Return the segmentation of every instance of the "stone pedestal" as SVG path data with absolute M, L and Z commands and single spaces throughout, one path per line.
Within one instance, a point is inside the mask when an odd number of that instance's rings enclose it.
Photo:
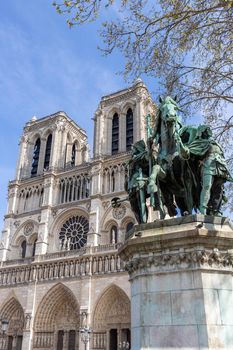
M 189 349 L 233 349 L 233 282 L 232 278 L 233 266 L 233 230 L 229 219 L 199 215 L 158 221 L 148 224 L 136 226 L 129 234 L 119 252 L 121 257 L 125 262 L 130 277 L 131 287 L 131 328 L 132 350 L 147 349 Z

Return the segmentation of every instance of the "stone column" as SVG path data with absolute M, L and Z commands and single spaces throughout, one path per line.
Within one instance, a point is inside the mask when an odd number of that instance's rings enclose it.
M 204 349 L 233 349 L 233 285 L 232 281 L 233 263 L 233 229 L 229 219 L 225 218 L 197 215 L 158 221 L 149 224 L 136 226 L 118 253 L 125 262 L 130 277 L 131 287 L 131 310 L 132 350 L 147 349 Z
M 39 157 L 38 167 L 37 171 L 37 175 L 39 175 L 43 173 L 44 169 L 44 165 L 45 155 L 46 145 L 47 139 L 45 138 L 41 138 L 41 143 Z
M 111 155 L 112 153 L 112 117 L 107 117 L 105 120 L 106 125 L 107 123 L 106 130 L 106 139 L 104 140 L 105 142 L 105 154 L 103 155 Z
M 23 135 L 20 139 L 19 144 L 19 152 L 17 164 L 16 171 L 16 178 L 17 180 L 21 178 L 22 174 L 23 165 L 24 161 L 24 159 L 26 152 L 28 140 L 28 138 Z
M 10 233 L 11 219 L 6 219 L 5 222 L 4 226 L 5 226 L 4 230 L 1 233 L 0 250 L 0 262 L 6 261 L 7 260 L 7 256 L 10 251 L 9 249 L 10 239 Z

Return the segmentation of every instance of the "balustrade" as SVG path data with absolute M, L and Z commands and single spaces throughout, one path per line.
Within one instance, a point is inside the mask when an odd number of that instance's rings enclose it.
M 54 332 L 36 332 L 34 336 L 33 343 L 33 348 L 41 348 L 45 349 L 49 348 L 50 350 L 53 346 L 54 338 Z
M 106 332 L 94 332 L 93 334 L 92 343 L 93 345 L 93 349 L 97 349 L 101 350 L 101 349 L 105 350 L 106 348 Z
M 33 282 L 34 280 L 40 281 L 64 278 L 69 278 L 81 276 L 88 276 L 93 275 L 115 273 L 124 271 L 124 265 L 120 258 L 116 252 L 100 254 L 98 251 L 96 254 L 86 256 L 81 256 L 64 259 L 64 258 L 57 261 L 48 261 L 32 262 L 28 265 L 14 266 L 12 267 L 8 266 L 0 268 L 0 285 L 10 285 Z

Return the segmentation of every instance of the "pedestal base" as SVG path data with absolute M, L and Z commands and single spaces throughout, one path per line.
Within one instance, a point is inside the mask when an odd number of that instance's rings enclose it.
M 131 284 L 131 322 L 132 350 L 147 349 L 233 349 L 233 285 L 232 275 L 233 258 L 231 250 L 233 246 L 233 230 L 228 219 L 196 215 L 186 217 L 159 221 L 149 224 L 136 226 L 120 251 L 120 256 L 126 263 L 126 268 L 129 272 Z

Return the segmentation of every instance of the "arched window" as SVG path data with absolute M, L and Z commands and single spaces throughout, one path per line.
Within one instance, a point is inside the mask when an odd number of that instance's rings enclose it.
M 34 257 L 35 256 L 36 248 L 37 239 L 36 238 L 33 244 L 32 257 Z
M 115 190 L 115 174 L 114 169 L 111 174 L 111 188 L 112 186 L 111 191 L 114 192 Z
M 31 173 L 31 176 L 36 176 L 37 174 L 39 159 L 40 150 L 41 142 L 39 137 L 36 141 L 34 148 L 33 157 Z
M 49 134 L 48 139 L 47 137 L 46 148 L 45 152 L 44 165 L 44 169 L 47 169 L 49 167 L 50 161 L 51 150 L 52 140 L 52 134 Z
M 116 154 L 118 152 L 119 148 L 119 118 L 117 113 L 115 113 L 112 120 L 112 154 Z
M 26 246 L 27 244 L 25 239 L 21 244 L 21 257 L 24 258 L 25 258 L 26 254 Z
M 134 224 L 133 222 L 129 222 L 126 227 L 126 233 L 129 231 L 133 228 Z
M 113 225 L 111 228 L 110 233 L 110 243 L 113 244 L 117 243 L 118 241 L 118 231 L 117 226 Z
M 71 161 L 71 165 L 74 166 L 75 166 L 76 154 L 76 147 L 75 142 L 72 147 Z
M 130 152 L 131 146 L 133 143 L 133 113 L 131 108 L 129 108 L 126 115 L 126 150 Z

